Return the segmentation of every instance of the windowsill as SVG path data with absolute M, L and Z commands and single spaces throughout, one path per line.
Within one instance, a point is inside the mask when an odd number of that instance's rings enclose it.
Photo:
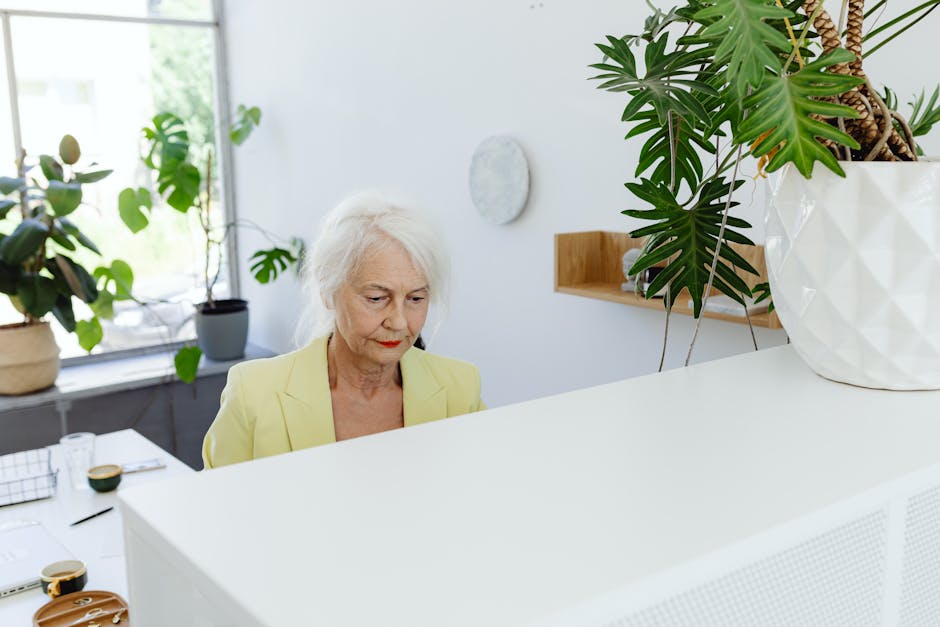
M 69 401 L 177 381 L 173 364 L 174 351 L 163 351 L 155 353 L 145 354 L 72 365 L 66 364 L 62 367 L 55 386 L 44 391 L 22 396 L 0 396 L 0 412 L 31 408 L 65 401 Z M 274 352 L 249 344 L 243 359 L 228 361 L 215 361 L 203 358 L 198 369 L 197 378 L 225 373 L 234 364 L 247 360 L 273 356 Z

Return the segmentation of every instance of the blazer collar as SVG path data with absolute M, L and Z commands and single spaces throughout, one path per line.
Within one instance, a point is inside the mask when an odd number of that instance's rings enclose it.
M 403 356 L 400 362 L 402 377 L 404 417 L 404 425 L 409 426 L 439 419 L 447 416 L 447 402 L 446 391 L 434 375 L 429 365 L 427 355 L 423 350 L 412 347 Z
M 288 435 L 291 450 L 298 450 L 336 441 L 332 410 L 327 361 L 327 349 L 328 337 L 323 337 L 315 340 L 297 352 L 284 391 L 278 394 Z
M 278 394 L 292 451 L 336 441 L 329 383 L 327 355 L 328 337 L 320 337 L 297 352 L 283 392 Z M 399 361 L 402 375 L 404 424 L 409 426 L 439 419 L 447 416 L 447 402 L 446 391 L 431 371 L 425 351 L 411 347 Z

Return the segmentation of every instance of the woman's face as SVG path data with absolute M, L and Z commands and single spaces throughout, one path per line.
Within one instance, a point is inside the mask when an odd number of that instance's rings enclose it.
M 401 245 L 393 241 L 388 241 L 381 245 L 368 250 L 357 269 L 334 297 L 335 329 L 356 356 L 378 365 L 396 364 L 417 338 L 425 322 L 428 309 L 429 288 L 426 277 L 415 268 L 410 257 Z

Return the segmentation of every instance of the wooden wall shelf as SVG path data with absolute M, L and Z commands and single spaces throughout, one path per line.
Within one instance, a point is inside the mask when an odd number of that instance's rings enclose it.
M 630 248 L 639 248 L 643 241 L 618 232 L 590 231 L 555 234 L 555 292 L 591 298 L 662 311 L 664 307 L 661 299 L 647 299 L 632 292 L 624 292 L 621 288 L 624 278 L 622 272 L 622 256 Z M 760 273 L 759 277 L 747 274 L 741 275 L 749 286 L 768 281 L 763 246 L 744 246 L 731 244 L 732 248 L 750 262 Z M 751 314 L 751 322 L 755 326 L 777 329 L 782 327 L 775 312 Z M 692 316 L 692 309 L 687 306 L 688 293 L 684 290 L 675 301 L 672 312 Z M 738 316 L 706 311 L 704 317 L 744 324 L 748 321 L 744 315 Z

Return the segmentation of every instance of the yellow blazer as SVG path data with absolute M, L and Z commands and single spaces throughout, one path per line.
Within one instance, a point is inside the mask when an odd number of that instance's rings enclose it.
M 297 351 L 273 358 L 254 360 L 238 364 L 229 370 L 227 383 L 221 395 L 221 407 L 203 442 L 203 458 L 206 469 L 335 442 L 335 435 L 327 365 L 327 337 L 322 337 Z M 472 364 L 431 354 L 413 347 L 405 353 L 400 362 L 402 376 L 404 425 L 408 426 L 486 409 L 480 395 L 481 386 L 478 370 Z

